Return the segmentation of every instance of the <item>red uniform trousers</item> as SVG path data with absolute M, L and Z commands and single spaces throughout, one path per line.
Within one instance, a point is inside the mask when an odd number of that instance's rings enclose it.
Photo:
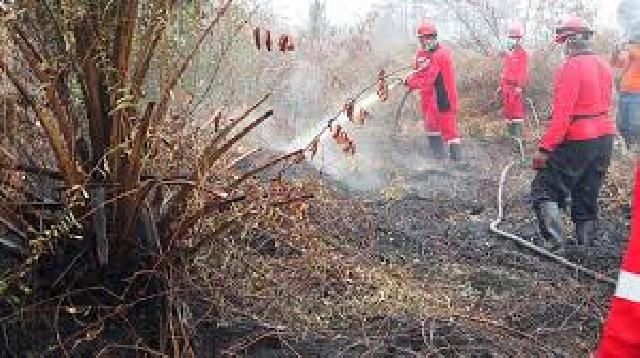
M 518 122 L 522 122 L 525 117 L 525 113 L 524 98 L 522 92 L 517 90 L 516 87 L 510 86 L 504 86 L 501 91 L 502 95 L 503 109 L 503 114 L 507 123 Z

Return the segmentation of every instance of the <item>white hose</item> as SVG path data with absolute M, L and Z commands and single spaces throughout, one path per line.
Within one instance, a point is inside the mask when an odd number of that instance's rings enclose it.
M 496 234 L 509 239 L 529 249 L 542 256 L 546 257 L 578 272 L 580 272 L 598 281 L 610 284 L 615 286 L 616 282 L 615 280 L 605 275 L 577 264 L 534 244 L 530 241 L 514 234 L 502 230 L 498 227 L 503 220 L 504 216 L 503 199 L 503 190 L 507 175 L 510 169 L 518 163 L 514 160 L 504 167 L 500 176 L 497 199 L 498 209 L 498 215 L 496 219 L 490 223 L 490 231 Z
M 539 136 L 540 128 L 540 121 L 538 112 L 534 102 L 531 98 L 527 97 L 526 100 L 528 103 L 532 111 L 536 127 L 535 126 L 534 134 L 537 138 Z

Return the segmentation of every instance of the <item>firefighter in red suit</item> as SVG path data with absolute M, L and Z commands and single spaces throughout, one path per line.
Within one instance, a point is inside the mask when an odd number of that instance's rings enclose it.
M 444 145 L 448 146 L 450 158 L 454 161 L 459 161 L 461 156 L 460 147 L 460 138 L 457 123 L 458 99 L 452 55 L 448 48 L 439 43 L 436 25 L 427 22 L 422 24 L 418 29 L 418 36 L 422 48 L 416 53 L 416 70 L 404 80 L 408 88 L 421 91 L 423 113 L 425 117 L 425 124 L 430 150 L 436 157 L 444 158 Z
M 571 197 L 571 218 L 575 226 L 575 239 L 579 245 L 590 245 L 597 231 L 598 196 L 610 164 L 615 131 L 615 125 L 610 113 L 612 105 L 613 80 L 612 71 L 607 62 L 591 52 L 590 43 L 593 33 L 585 21 L 577 16 L 569 16 L 556 31 L 556 42 L 565 46 L 565 59 L 555 73 L 552 115 L 551 121 L 538 146 L 539 150 L 532 163 L 537 172 L 532 184 L 532 199 L 542 237 L 552 250 L 562 251 L 567 241 L 562 227 L 561 210 L 566 206 L 567 198 Z
M 525 113 L 523 90 L 527 84 L 529 78 L 528 61 L 528 55 L 522 45 L 522 40 L 524 32 L 522 25 L 517 22 L 513 22 L 508 29 L 508 37 L 506 45 L 508 51 L 503 55 L 503 69 L 500 78 L 500 85 L 499 90 L 502 96 L 503 110 L 504 117 L 507 124 L 509 135 L 517 141 L 522 141 L 522 130 Z
M 623 259 L 617 286 L 608 317 L 605 323 L 601 340 L 596 356 L 598 358 L 631 358 L 640 357 L 640 168 L 637 168 L 636 173 L 632 213 L 632 220 L 630 237 L 626 253 Z

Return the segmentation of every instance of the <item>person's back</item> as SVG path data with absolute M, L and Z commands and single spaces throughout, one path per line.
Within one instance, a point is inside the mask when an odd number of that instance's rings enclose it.
M 615 129 L 610 113 L 613 84 L 612 70 L 609 65 L 591 50 L 592 31 L 584 19 L 574 16 L 568 16 L 556 31 L 556 42 L 563 45 L 567 58 L 555 73 L 551 122 L 539 144 L 539 153 L 533 158 L 533 166 L 537 173 L 531 185 L 531 198 L 538 222 L 542 240 L 553 250 L 562 251 L 568 241 L 564 231 L 561 209 L 565 207 L 567 196 L 571 197 L 571 219 L 575 226 L 575 234 L 571 243 L 590 246 L 597 238 L 598 200 L 599 193 L 606 176 L 611 159 Z
M 579 68 L 580 80 L 580 89 L 574 109 L 574 114 L 578 115 L 585 114 L 591 114 L 608 113 L 612 104 L 612 72 L 610 66 L 598 56 L 593 54 L 581 55 L 569 59 Z
M 597 55 L 589 53 L 575 55 L 567 59 L 557 71 L 555 77 L 555 84 L 556 92 L 554 96 L 553 111 L 553 120 L 547 132 L 542 140 L 542 146 L 551 151 L 564 141 L 574 141 L 595 139 L 607 135 L 615 135 L 615 126 L 609 112 L 612 106 L 613 75 L 610 66 Z

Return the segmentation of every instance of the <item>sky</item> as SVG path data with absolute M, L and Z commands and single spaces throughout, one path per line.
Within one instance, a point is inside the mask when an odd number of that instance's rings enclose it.
M 361 18 L 371 9 L 373 5 L 386 2 L 383 0 L 327 0 L 327 16 L 330 22 L 336 25 L 342 25 L 347 24 Z M 271 0 L 275 11 L 282 16 L 287 18 L 292 27 L 301 27 L 306 23 L 309 4 L 312 0 Z M 615 15 L 619 0 L 592 0 L 599 5 L 598 23 L 602 25 L 616 26 Z
M 386 2 L 383 0 L 326 0 L 327 10 L 327 17 L 330 22 L 336 25 L 342 25 L 347 24 L 363 17 L 371 9 L 373 5 Z M 289 19 L 292 26 L 296 27 L 304 25 L 307 20 L 308 10 L 311 0 L 271 0 L 275 11 L 279 14 Z

